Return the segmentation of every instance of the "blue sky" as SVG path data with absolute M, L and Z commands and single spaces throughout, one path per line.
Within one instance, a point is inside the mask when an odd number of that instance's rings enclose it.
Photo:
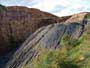
M 2 4 L 8 6 L 15 6 L 13 5 L 22 6 L 26 6 L 32 8 L 37 8 L 43 11 L 49 12 L 58 16 L 63 16 L 70 15 L 75 13 L 84 12 L 89 12 L 90 10 L 90 0 L 0 0 L 0 4 Z

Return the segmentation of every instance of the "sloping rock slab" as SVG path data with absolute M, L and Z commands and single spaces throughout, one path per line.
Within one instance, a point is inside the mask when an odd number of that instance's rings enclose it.
M 79 37 L 81 35 L 81 31 L 83 31 L 83 28 L 82 30 L 83 26 L 82 25 L 77 23 L 65 25 L 66 24 L 62 24 L 56 23 L 58 24 L 52 24 L 45 27 L 43 27 L 39 29 L 28 38 L 23 44 L 15 53 L 11 59 L 6 66 L 6 68 L 22 68 L 24 66 L 29 64 L 30 65 L 33 59 L 39 54 L 40 54 L 40 49 L 43 48 L 47 48 L 53 50 L 54 50 L 60 47 L 60 41 L 61 41 L 64 34 L 67 34 L 65 33 L 72 35 L 70 36 L 74 36 L 75 33 L 75 37 Z

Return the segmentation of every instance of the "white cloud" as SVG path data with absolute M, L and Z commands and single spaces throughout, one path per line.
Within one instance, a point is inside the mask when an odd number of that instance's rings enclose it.
M 45 11 L 52 13 L 59 16 L 63 16 L 73 14 L 78 12 L 89 11 L 90 9 L 89 5 L 90 6 L 89 2 L 90 4 L 90 0 L 21 0 L 23 1 L 17 0 L 0 0 L 0 4 L 1 3 L 5 5 L 21 5 L 33 8 L 37 8 L 42 10 Z M 61 7 L 56 7 L 59 6 Z
M 69 3 L 67 0 L 32 0 L 38 3 L 31 6 L 31 5 L 28 7 L 38 8 L 45 11 L 49 11 L 53 9 L 55 8 L 53 7 L 57 7 L 55 6 L 60 5 L 65 7 L 70 4 Z
M 85 3 L 83 2 L 77 4 L 77 3 L 62 10 L 57 12 L 56 14 L 55 12 L 55 15 L 62 16 L 70 15 L 81 12 L 90 12 L 90 6 L 89 8 L 90 5 L 88 4 L 89 2 L 89 1 Z

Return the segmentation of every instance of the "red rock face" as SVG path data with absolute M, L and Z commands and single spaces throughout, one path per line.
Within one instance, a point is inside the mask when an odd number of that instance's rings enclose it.
M 0 15 L 0 54 L 5 52 L 11 49 L 16 47 L 16 45 L 18 45 L 22 43 L 24 41 L 25 41 L 28 36 L 34 32 L 39 28 L 43 26 L 44 26 L 55 23 L 60 22 L 62 22 L 69 18 L 71 16 L 65 17 L 60 18 L 49 13 L 38 10 L 39 9 L 30 8 L 22 7 L 14 6 L 12 7 L 8 7 L 6 8 L 7 10 L 1 14 Z

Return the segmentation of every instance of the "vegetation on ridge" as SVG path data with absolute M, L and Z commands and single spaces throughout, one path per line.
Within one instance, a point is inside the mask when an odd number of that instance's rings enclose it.
M 63 41 L 63 47 L 62 45 L 61 49 L 54 51 L 50 50 L 48 51 L 47 49 L 43 49 L 42 52 L 42 54 L 36 58 L 34 59 L 33 64 L 34 68 L 89 68 L 90 66 L 90 60 L 89 62 L 90 58 L 90 41 L 89 43 L 90 39 L 90 35 L 89 32 L 88 34 L 89 30 L 87 27 L 88 30 L 86 30 L 82 37 L 78 40 L 74 39 L 71 39 L 71 41 L 69 36 L 66 36 L 64 37 L 62 43 Z

